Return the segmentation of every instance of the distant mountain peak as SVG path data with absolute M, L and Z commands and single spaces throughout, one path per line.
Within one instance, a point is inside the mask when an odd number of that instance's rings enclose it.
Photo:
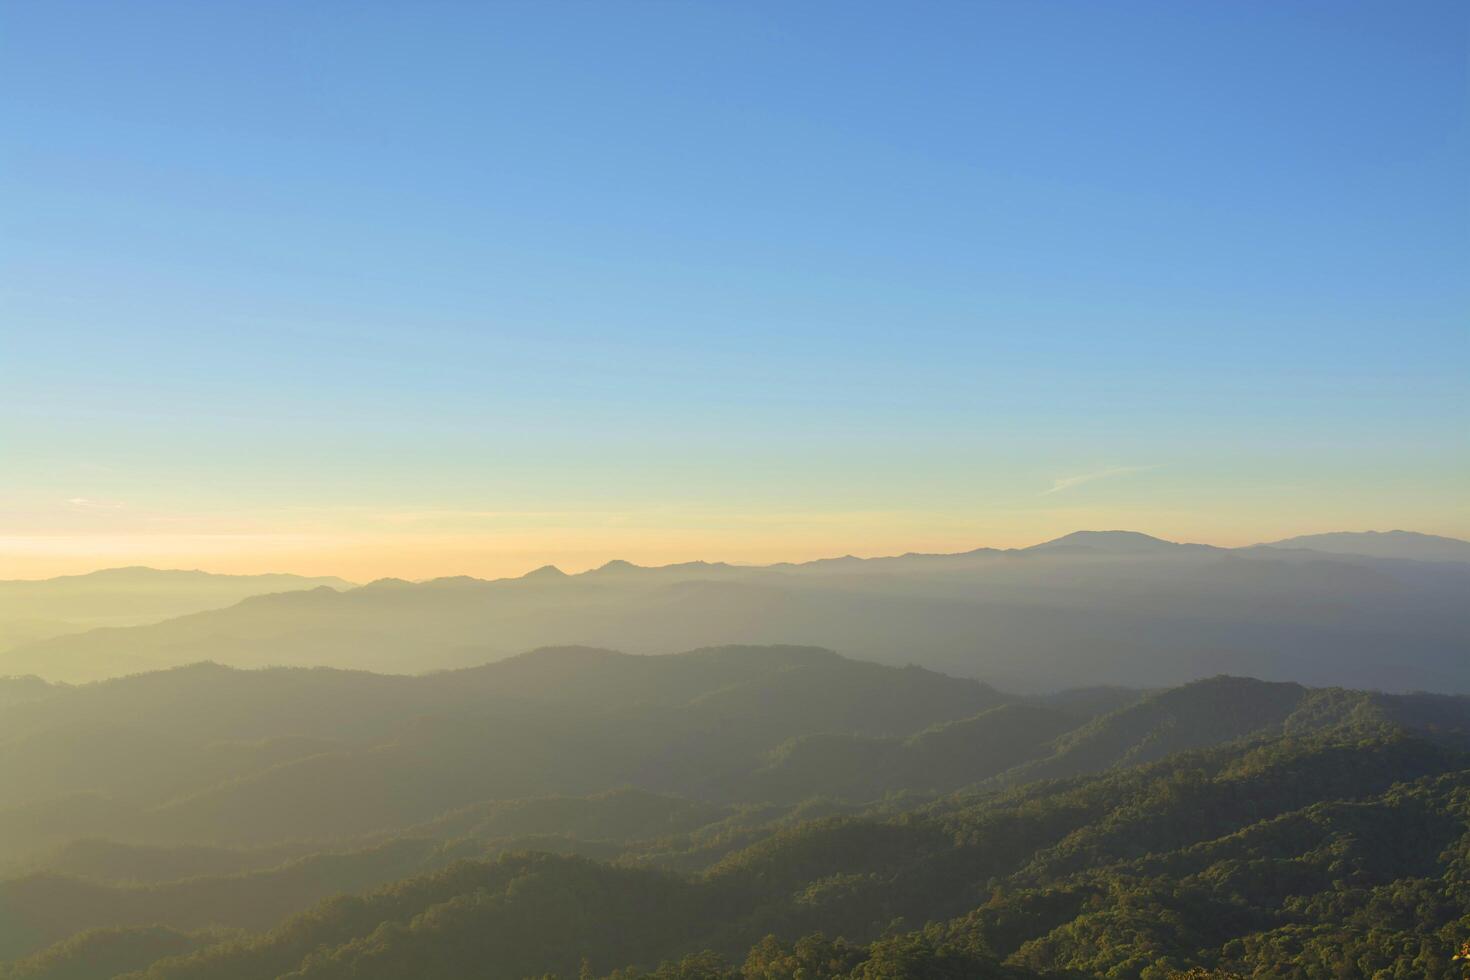
M 568 575 L 556 566 L 551 564 L 547 564 L 525 574 L 521 580 L 553 580 L 566 578 Z
M 467 591 L 479 590 L 492 584 L 492 581 L 464 574 L 451 576 L 444 576 L 413 583 L 417 588 L 435 590 L 440 592 Z
M 722 571 L 734 567 L 724 562 L 712 562 L 699 560 L 658 566 L 643 566 L 619 559 L 614 559 L 587 573 L 592 575 L 642 573 L 667 575 L 682 573 L 693 573 Z
M 393 577 L 384 577 L 372 581 L 366 584 L 363 588 L 373 590 L 381 590 L 399 588 L 406 588 L 415 584 L 405 579 Z
M 623 559 L 613 559 L 598 567 L 595 571 L 600 572 L 615 572 L 632 571 L 637 570 L 641 567 Z
M 25 586 L 40 586 L 48 583 L 65 584 L 117 585 L 172 583 L 224 583 L 260 584 L 264 586 L 316 583 L 332 585 L 341 588 L 352 587 L 352 583 L 333 576 L 307 576 L 289 573 L 228 574 L 191 569 L 158 568 L 140 565 L 103 568 L 84 573 L 58 576 L 47 579 L 6 580 L 10 583 Z
M 1176 550 L 1188 546 L 1158 538 L 1141 532 L 1122 530 L 1081 530 L 1020 550 L 1026 552 L 1074 550 L 1083 550 L 1116 554 L 1127 553 L 1152 553 Z
M 1387 531 L 1332 532 L 1299 536 L 1268 543 L 1261 547 L 1308 550 L 1334 554 L 1344 554 L 1408 560 L 1470 562 L 1470 542 L 1449 537 L 1396 529 Z

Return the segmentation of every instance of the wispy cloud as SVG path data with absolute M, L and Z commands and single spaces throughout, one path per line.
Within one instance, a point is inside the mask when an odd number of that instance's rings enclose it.
M 1152 470 L 1159 468 L 1158 464 L 1139 466 L 1113 466 L 1086 473 L 1059 478 L 1054 481 L 1051 487 L 1044 491 L 1042 495 L 1048 495 L 1071 489 L 1080 485 L 1104 479 Z
M 71 507 L 78 510 L 116 510 L 124 507 L 124 503 L 112 501 L 104 501 L 82 497 L 73 497 L 64 501 Z

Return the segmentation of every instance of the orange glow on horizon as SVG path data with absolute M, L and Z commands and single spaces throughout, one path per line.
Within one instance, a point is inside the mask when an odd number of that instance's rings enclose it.
M 0 534 L 0 578 L 31 579 L 76 574 L 125 565 L 197 569 L 224 574 L 292 573 L 311 576 L 336 576 L 358 583 L 389 577 L 419 580 L 460 574 L 483 578 L 513 577 L 549 563 L 573 574 L 618 558 L 646 566 L 699 560 L 751 564 L 812 560 L 849 554 L 867 557 L 915 552 L 954 553 L 982 547 L 1025 547 L 1081 529 L 1133 529 L 1170 540 L 1236 546 L 1340 528 L 1328 520 L 1315 525 L 1239 526 L 1223 521 L 1204 524 L 1191 515 L 1102 514 L 1077 511 L 1011 515 L 1008 519 L 937 519 L 932 515 L 900 514 L 794 515 L 742 519 L 669 521 L 663 528 L 648 520 L 562 519 L 551 526 L 422 531 L 411 520 L 398 530 L 248 526 L 190 531 L 128 529 L 110 533 Z

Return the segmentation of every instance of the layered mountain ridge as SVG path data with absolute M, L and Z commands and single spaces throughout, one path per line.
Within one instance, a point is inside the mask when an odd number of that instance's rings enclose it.
M 77 686 L 20 682 L 0 711 L 0 863 L 0 962 L 4 980 L 92 977 L 205 978 L 577 975 L 688 959 L 665 980 L 734 980 L 749 963 L 822 951 L 804 975 L 857 980 L 891 958 L 949 964 L 950 976 L 1165 975 L 1169 964 L 1253 969 L 1310 947 L 1316 957 L 1397 961 L 1408 942 L 1424 944 L 1419 976 L 1449 976 L 1460 863 L 1470 843 L 1470 698 L 1354 691 L 1224 676 L 1152 691 L 1095 690 L 1020 697 L 975 680 L 851 660 L 817 647 L 717 647 L 658 657 L 585 647 L 544 649 L 471 668 L 411 677 L 312 667 L 249 670 L 202 664 Z M 1417 911 L 1385 921 L 1372 904 L 1397 902 Z M 1392 936 L 1391 953 L 1363 947 L 1367 935 Z
M 1170 685 L 1223 672 L 1311 684 L 1406 690 L 1470 691 L 1465 658 L 1470 649 L 1470 563 L 1413 560 L 1263 546 L 1235 550 L 1168 542 L 1132 531 L 1081 532 L 1027 549 L 821 560 L 798 565 L 746 566 L 699 562 L 647 568 L 616 561 L 576 575 L 545 568 L 518 578 L 483 580 L 460 576 L 417 583 L 386 579 L 343 591 L 320 589 L 255 597 L 232 606 L 147 625 L 67 636 L 0 652 L 0 672 L 76 682 L 210 659 L 243 666 L 326 665 L 408 674 L 463 666 L 541 646 L 591 645 L 651 654 L 725 643 L 808 643 L 891 663 L 912 663 L 1030 691 L 1105 684 Z

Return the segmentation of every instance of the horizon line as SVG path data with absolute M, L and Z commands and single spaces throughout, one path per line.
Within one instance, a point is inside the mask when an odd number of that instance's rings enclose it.
M 1315 532 L 1233 546 L 1174 540 L 1139 531 L 1120 528 L 1098 529 L 1083 528 L 1025 546 L 1002 548 L 984 545 L 955 551 L 913 551 L 860 555 L 851 552 L 798 561 L 750 562 L 703 559 L 692 559 L 645 566 L 622 558 L 614 558 L 570 572 L 553 563 L 540 564 L 518 575 L 483 577 L 467 573 L 451 573 L 411 579 L 389 575 L 358 581 L 336 574 L 313 574 L 279 570 L 260 572 L 219 572 L 203 568 L 165 567 L 143 564 L 109 565 L 86 571 L 38 577 L 0 578 L 0 583 L 34 583 L 86 577 L 109 572 L 136 571 L 189 574 L 234 578 L 285 576 L 303 579 L 335 579 L 355 589 L 389 581 L 419 585 L 455 579 L 488 582 L 518 581 L 538 574 L 552 573 L 567 577 L 577 577 L 619 566 L 645 571 L 657 571 L 693 565 L 751 570 L 807 567 L 813 565 L 845 561 L 867 562 L 911 558 L 954 558 L 985 553 L 1016 555 L 1084 535 L 1127 535 L 1173 546 L 1230 552 L 1277 546 L 1300 539 L 1345 534 L 1370 536 L 1404 534 L 1470 545 L 1470 541 L 1450 536 L 1402 529 Z

